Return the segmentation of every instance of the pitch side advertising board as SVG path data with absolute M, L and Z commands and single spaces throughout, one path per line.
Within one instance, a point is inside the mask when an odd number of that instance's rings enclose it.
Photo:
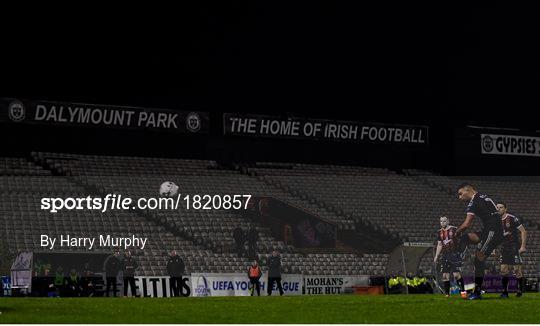
M 250 296 L 249 288 L 250 284 L 246 274 L 236 273 L 191 273 L 192 296 L 204 297 L 205 296 Z M 283 274 L 281 282 L 285 295 L 302 295 L 302 274 Z M 265 295 L 267 291 L 268 281 L 267 273 L 264 273 L 260 280 L 261 290 L 261 295 Z M 279 293 L 275 283 L 274 283 L 273 293 Z
M 369 276 L 363 275 L 312 275 L 290 274 L 282 274 L 282 284 L 285 295 L 326 295 L 352 293 L 352 286 L 364 286 L 369 285 Z M 249 296 L 249 282 L 245 274 L 235 273 L 226 274 L 208 273 L 191 273 L 192 296 Z M 261 296 L 267 291 L 268 280 L 266 272 L 261 279 Z M 274 283 L 273 293 L 279 293 L 276 286 Z
M 303 277 L 304 291 L 304 295 L 320 295 L 343 294 L 352 292 L 352 286 L 365 286 L 369 285 L 369 276 L 365 276 L 357 275 L 353 276 L 349 275 L 307 275 Z
M 1 98 L 0 103 L 0 121 L 5 121 L 9 123 L 28 124 L 41 124 L 46 125 L 108 128 L 138 130 L 147 130 L 194 134 L 208 133 L 209 121 L 208 113 L 197 111 L 186 111 L 134 107 L 61 102 L 21 100 Z
M 173 297 L 173 290 L 170 283 L 170 276 L 139 276 L 135 278 L 135 282 L 138 296 L 139 295 L 142 297 Z M 190 282 L 191 278 L 188 276 L 183 276 L 180 285 L 180 295 L 186 297 L 191 295 L 191 286 Z M 131 295 L 131 288 L 129 288 L 128 294 Z
M 503 292 L 502 279 L 499 275 L 486 275 L 484 278 L 484 282 L 482 288 L 485 292 L 490 293 L 499 293 Z M 513 276 L 509 276 L 508 291 L 511 292 L 516 292 L 518 289 L 518 284 L 517 279 Z M 470 276 L 464 276 L 465 284 L 474 284 L 474 278 Z
M 351 293 L 353 286 L 369 286 L 369 276 L 363 275 L 317 275 L 283 274 L 281 283 L 284 291 L 284 295 L 335 295 Z M 211 296 L 250 296 L 250 284 L 246 274 L 238 273 L 193 273 L 189 276 L 184 276 L 181 281 L 180 296 L 204 297 Z M 137 292 L 141 297 L 169 297 L 174 296 L 169 276 L 137 276 L 135 280 Z M 266 295 L 268 283 L 268 276 L 265 272 L 260 280 L 262 297 Z M 273 285 L 273 293 L 278 294 L 277 284 Z M 131 297 L 131 288 L 127 293 Z

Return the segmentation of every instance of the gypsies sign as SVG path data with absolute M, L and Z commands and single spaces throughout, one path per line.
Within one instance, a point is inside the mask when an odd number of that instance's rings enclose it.
M 513 135 L 489 134 L 481 134 L 481 153 L 484 154 L 509 155 L 520 156 L 533 156 L 540 157 L 540 137 Z
M 282 119 L 270 116 L 254 115 L 245 115 L 230 113 L 225 113 L 223 117 L 224 129 L 224 134 L 228 135 L 296 139 L 333 140 L 372 143 L 404 144 L 408 145 L 428 146 L 428 126 L 396 125 L 358 122 L 352 121 L 340 121 L 296 118 Z

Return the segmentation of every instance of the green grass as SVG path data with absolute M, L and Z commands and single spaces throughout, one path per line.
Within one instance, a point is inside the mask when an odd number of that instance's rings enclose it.
M 339 296 L 257 297 L 169 298 L 0 298 L 0 323 L 540 323 L 540 294 L 527 294 L 521 298 L 499 299 L 497 295 L 486 295 L 482 301 L 467 301 L 457 297 L 445 298 L 439 295 Z

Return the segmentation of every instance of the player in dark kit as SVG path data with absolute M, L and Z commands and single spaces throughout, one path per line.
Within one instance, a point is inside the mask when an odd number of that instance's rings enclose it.
M 465 183 L 458 186 L 458 196 L 460 200 L 469 202 L 466 211 L 466 218 L 462 225 L 456 230 L 459 235 L 471 226 L 473 218 L 476 216 L 481 220 L 483 227 L 482 231 L 473 233 L 468 233 L 467 238 L 471 243 L 478 244 L 474 262 L 475 278 L 475 287 L 474 291 L 469 298 L 470 300 L 481 299 L 481 288 L 483 283 L 485 271 L 485 261 L 492 253 L 503 241 L 503 233 L 500 219 L 501 217 L 494 202 L 491 198 L 484 194 L 479 193 L 471 184 Z
M 452 273 L 456 282 L 457 282 L 461 292 L 464 291 L 464 282 L 461 275 L 462 257 L 462 252 L 460 244 L 460 240 L 457 236 L 457 227 L 449 225 L 449 219 L 444 215 L 440 220 L 441 229 L 437 233 L 437 247 L 434 259 L 435 264 L 441 257 L 441 268 L 443 279 L 445 295 L 449 298 L 450 292 L 450 273 Z
M 500 213 L 504 239 L 501 249 L 501 268 L 503 291 L 501 295 L 502 298 L 508 298 L 508 288 L 510 267 L 512 268 L 518 282 L 518 288 L 517 297 L 521 297 L 523 292 L 525 283 L 522 271 L 522 261 L 521 254 L 526 251 L 526 243 L 527 233 L 520 220 L 515 216 L 507 212 L 507 205 L 504 203 L 500 203 L 496 205 Z M 521 234 L 521 243 L 519 239 L 519 234 Z

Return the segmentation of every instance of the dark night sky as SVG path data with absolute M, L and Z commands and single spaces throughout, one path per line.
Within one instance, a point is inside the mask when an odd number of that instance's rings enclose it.
M 232 111 L 282 113 L 320 117 L 417 123 L 476 123 L 537 129 L 529 114 L 537 107 L 538 71 L 537 22 L 533 8 L 519 8 L 492 2 L 477 5 L 449 3 L 443 4 L 382 4 L 375 6 L 357 2 L 311 2 L 231 2 L 184 4 L 178 7 L 132 8 L 79 8 L 69 13 L 56 11 L 13 11 L 2 20 L 3 45 L 0 56 L 1 96 L 174 108 L 184 106 L 194 106 L 213 112 Z

